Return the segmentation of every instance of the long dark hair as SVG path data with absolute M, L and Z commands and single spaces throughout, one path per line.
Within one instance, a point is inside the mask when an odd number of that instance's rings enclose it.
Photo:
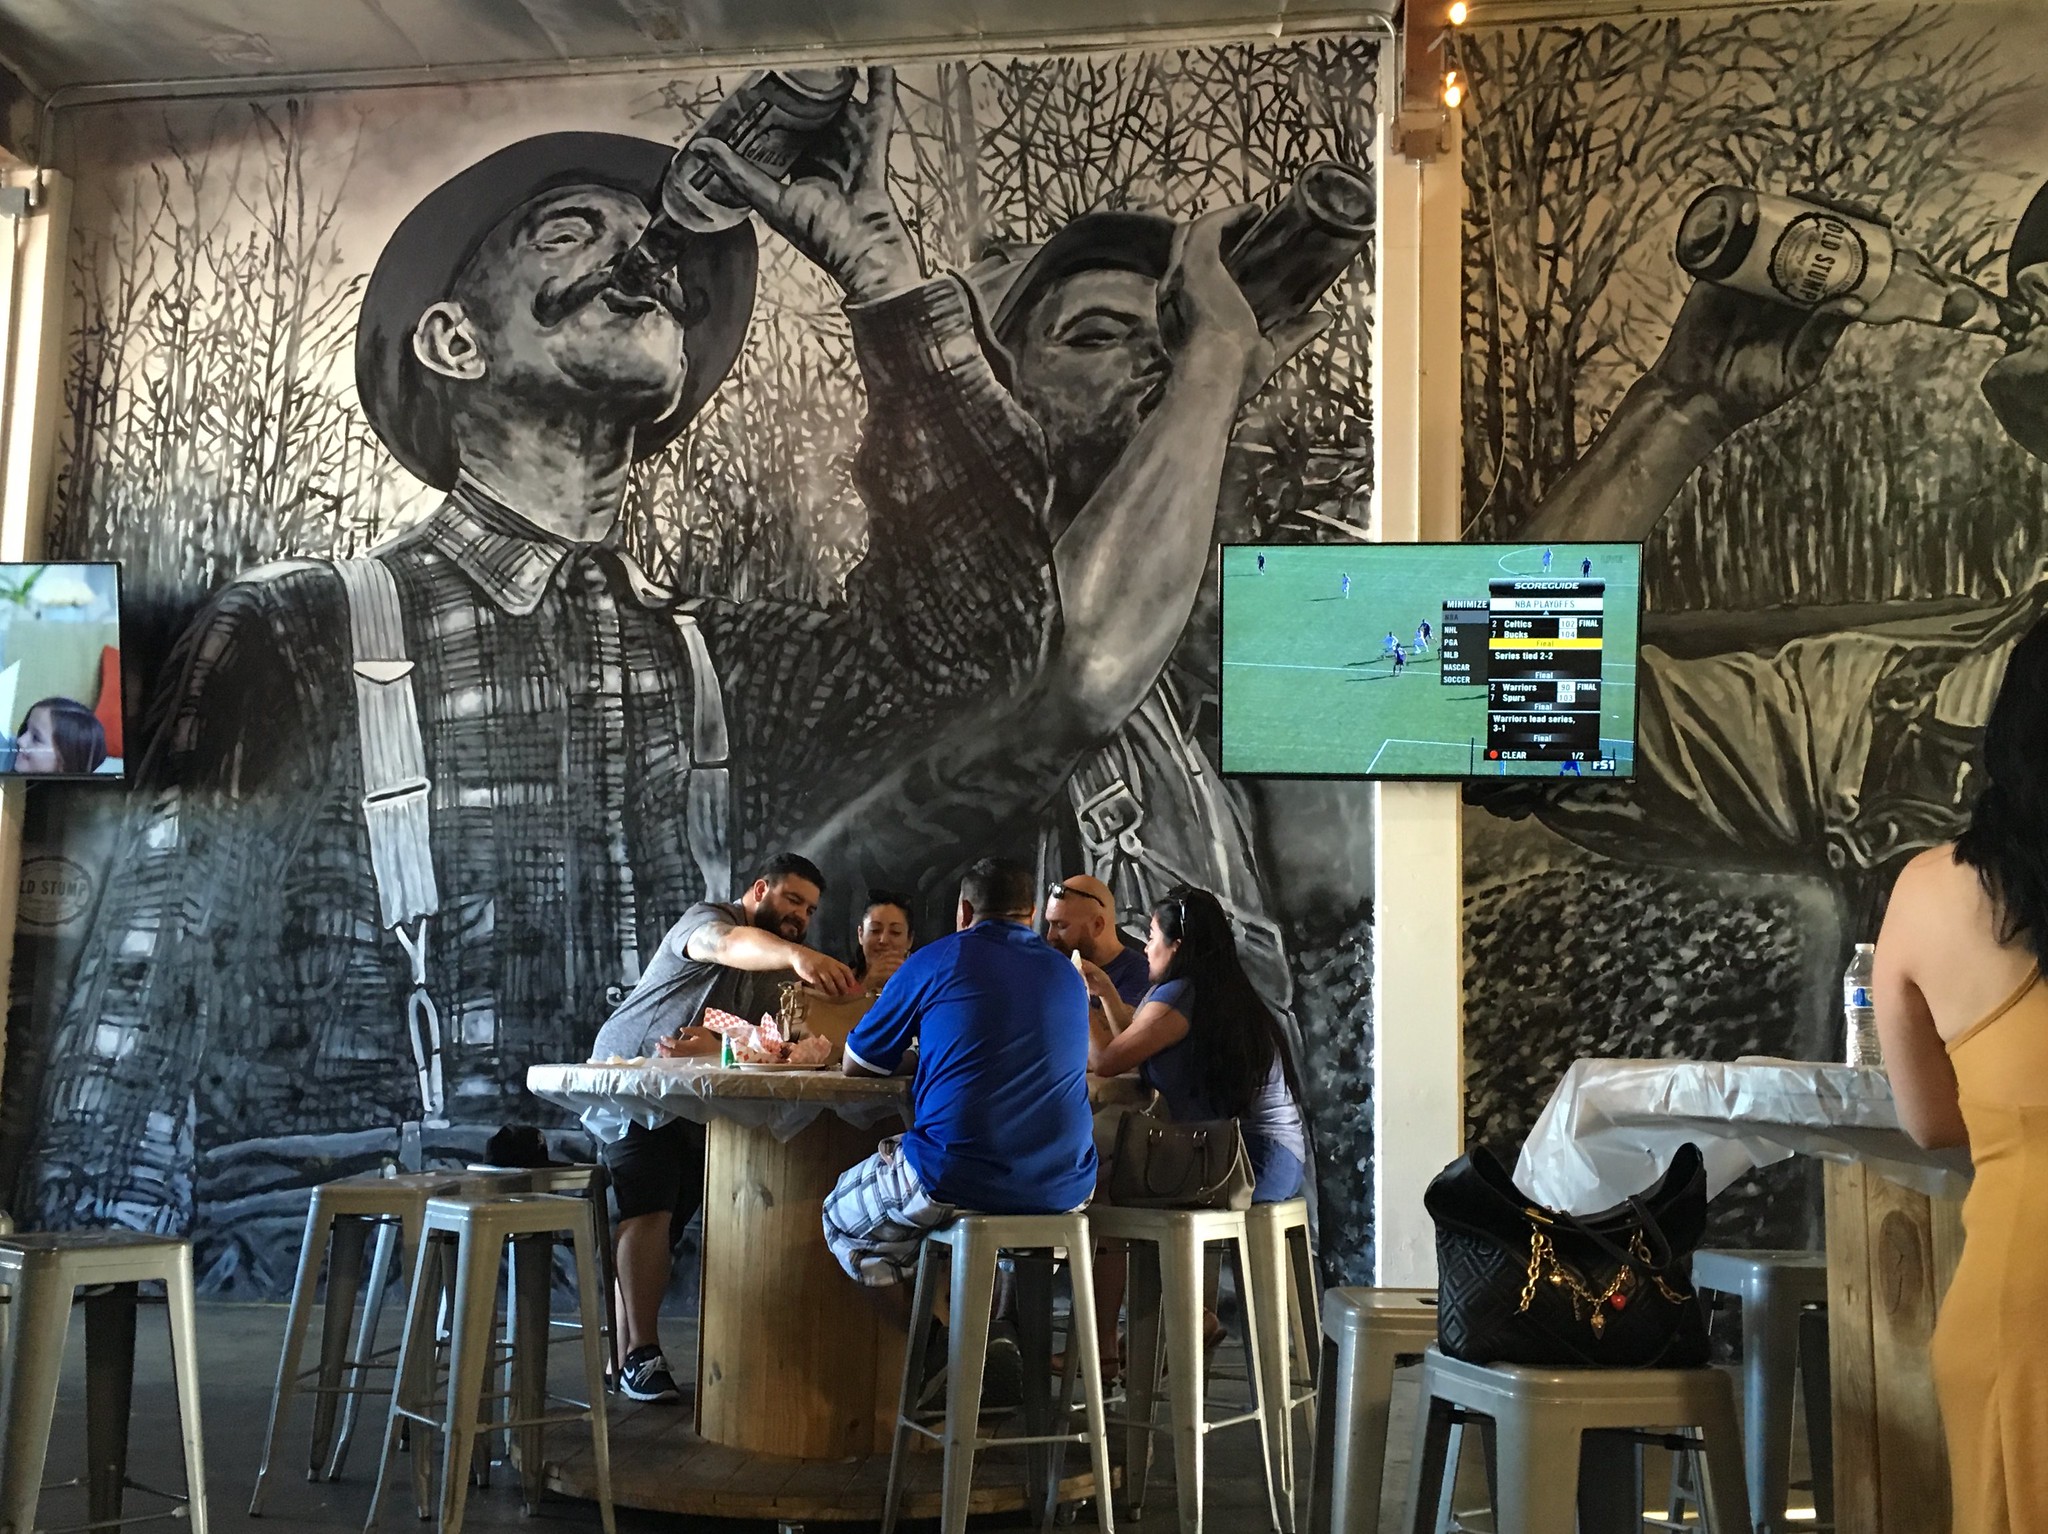
M 2023 937 L 2044 972 L 2048 972 L 2048 619 L 2036 623 L 2014 647 L 1988 721 L 1981 748 L 1981 767 L 1986 781 L 1973 802 L 1969 825 L 1955 843 L 1956 860 L 1975 869 L 1982 886 L 1999 910 L 1999 942 L 2011 943 Z
M 23 716 L 23 732 L 35 711 L 46 710 L 49 716 L 51 737 L 61 772 L 74 774 L 95 773 L 107 756 L 105 732 L 97 716 L 83 704 L 68 697 L 52 696 L 36 701 Z
M 1203 1092 L 1215 1111 L 1227 1117 L 1246 1117 L 1278 1058 L 1286 1084 L 1297 1105 L 1304 1101 L 1301 1086 L 1278 1019 L 1259 996 L 1243 967 L 1226 913 L 1213 893 L 1180 885 L 1155 904 L 1152 913 L 1167 941 L 1179 943 L 1164 978 L 1192 982 L 1188 1039 Z
M 904 912 L 907 935 L 912 943 L 915 939 L 915 916 L 910 897 L 900 892 L 884 889 L 870 889 L 855 923 L 851 966 L 856 978 L 865 978 L 868 962 L 860 937 L 860 929 L 870 911 L 879 906 L 892 906 Z

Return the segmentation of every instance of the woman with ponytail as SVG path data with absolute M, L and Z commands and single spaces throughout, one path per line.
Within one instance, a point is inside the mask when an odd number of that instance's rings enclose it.
M 1878 943 L 1874 985 L 1879 1031 L 1901 1123 L 1923 1147 L 1968 1146 L 1976 1173 L 1964 1210 L 1965 1245 L 1933 1338 L 1934 1378 L 1949 1447 L 1955 1534 L 2048 1534 L 2048 985 L 2042 977 L 2048 966 L 2048 623 L 2037 624 L 2014 647 L 1983 738 L 1981 784 L 1964 834 L 1913 859 L 1897 881 Z
M 1242 965 L 1225 911 L 1212 893 L 1181 886 L 1154 905 L 1146 952 L 1153 987 L 1135 1009 L 1126 1009 L 1104 971 L 1083 962 L 1083 974 L 1091 993 L 1090 1073 L 1112 1077 L 1136 1068 L 1145 1084 L 1160 1093 L 1174 1120 L 1238 1119 L 1253 1166 L 1255 1202 L 1277 1202 L 1299 1194 L 1307 1161 L 1300 1086 L 1279 1022 L 1254 989 Z

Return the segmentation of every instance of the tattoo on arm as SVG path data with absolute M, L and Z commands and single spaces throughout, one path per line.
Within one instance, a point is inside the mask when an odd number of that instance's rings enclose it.
M 698 928 L 689 935 L 685 944 L 685 955 L 698 963 L 720 963 L 736 927 L 732 922 L 718 921 Z

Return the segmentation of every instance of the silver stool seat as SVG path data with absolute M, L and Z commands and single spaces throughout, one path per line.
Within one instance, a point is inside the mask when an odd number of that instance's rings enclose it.
M 0 1239 L 0 1285 L 11 1290 L 9 1342 L 0 1408 L 5 1443 L 0 1445 L 0 1527 L 26 1534 L 34 1527 L 75 1289 L 112 1287 L 86 1297 L 87 1388 L 86 1481 L 90 1526 L 184 1517 L 196 1534 L 208 1529 L 190 1246 L 182 1239 L 110 1230 L 10 1235 Z M 186 1494 L 161 1513 L 124 1516 L 138 1284 L 149 1280 L 164 1283 L 186 1479 Z
M 1125 1499 L 1133 1517 L 1141 1515 L 1149 1474 L 1155 1411 L 1165 1365 L 1181 1534 L 1202 1534 L 1204 1510 L 1205 1440 L 1210 1432 L 1247 1423 L 1257 1425 L 1272 1528 L 1292 1534 L 1293 1508 L 1280 1500 L 1281 1477 L 1266 1410 L 1265 1381 L 1285 1378 L 1284 1362 L 1264 1355 L 1255 1321 L 1259 1299 L 1248 1254 L 1248 1220 L 1243 1210 L 1137 1209 L 1097 1205 L 1089 1214 L 1096 1236 L 1131 1245 L 1126 1430 Z M 1250 1401 L 1246 1412 L 1208 1419 L 1203 1329 L 1205 1252 L 1210 1243 L 1223 1243 L 1234 1257 L 1243 1312 Z
M 1708 1250 L 1695 1253 L 1692 1270 L 1695 1287 L 1735 1298 L 1741 1309 L 1744 1453 L 1752 1519 L 1759 1534 L 1786 1534 L 1789 1497 L 1792 1424 L 1796 1376 L 1805 1374 L 1808 1438 L 1816 1516 L 1823 1525 L 1833 1523 L 1831 1430 L 1824 1323 L 1828 1294 L 1826 1253 L 1808 1250 Z M 1802 1318 L 1810 1307 L 1823 1312 L 1822 1322 L 1802 1339 Z
M 1112 1532 L 1111 1476 L 1096 1328 L 1089 1215 L 1080 1212 L 1054 1215 L 960 1215 L 925 1236 L 920 1252 L 880 1534 L 894 1534 L 912 1434 L 943 1443 L 941 1534 L 966 1534 L 971 1505 L 973 1460 L 978 1450 L 1007 1443 L 1024 1444 L 1043 1529 L 1056 1517 L 1065 1444 L 1083 1441 L 1089 1446 L 1096 1489 L 1097 1527 L 1101 1534 Z M 980 1431 L 980 1403 L 999 1260 L 1007 1254 L 1015 1259 L 1017 1307 L 1024 1359 L 1026 1435 L 1020 1438 L 986 1437 Z M 927 1348 L 941 1260 L 949 1260 L 951 1329 L 948 1340 L 947 1395 L 942 1427 L 935 1429 L 916 1409 L 926 1377 Z M 1072 1291 L 1062 1395 L 1056 1421 L 1046 1397 L 1050 1374 L 1051 1264 L 1063 1255 L 1068 1260 Z M 1080 1431 L 1071 1431 L 1076 1386 L 1081 1392 L 1084 1420 Z
M 1487 1459 L 1496 1534 L 1638 1534 L 1644 1501 L 1632 1467 L 1638 1436 L 1650 1429 L 1696 1429 L 1698 1435 L 1666 1440 L 1701 1459 L 1709 1534 L 1752 1534 L 1738 1444 L 1732 1387 L 1727 1375 L 1715 1369 L 1540 1369 L 1506 1365 L 1481 1365 L 1448 1358 L 1432 1346 L 1425 1354 L 1415 1456 L 1407 1501 L 1413 1534 L 1439 1534 L 1448 1527 L 1448 1473 L 1454 1429 L 1467 1415 L 1480 1419 L 1487 1435 Z
M 1321 1320 L 1323 1342 L 1309 1515 L 1310 1534 L 1376 1534 L 1382 1501 L 1395 1370 L 1403 1359 L 1418 1359 L 1437 1340 L 1436 1291 L 1428 1289 L 1333 1288 L 1324 1295 Z
M 515 1194 L 496 1197 L 436 1197 L 428 1200 L 408 1303 L 406 1322 L 366 1530 L 375 1529 L 401 1425 L 441 1434 L 440 1526 L 444 1534 L 460 1534 L 478 1436 L 506 1431 L 516 1444 L 524 1507 L 531 1514 L 539 1505 L 545 1427 L 570 1422 L 589 1423 L 604 1534 L 616 1534 L 610 1477 L 593 1216 L 589 1200 L 563 1195 Z M 547 1379 L 552 1252 L 558 1239 L 571 1243 L 577 1279 L 586 1399 L 550 1412 Z M 504 1417 L 490 1416 L 485 1380 L 495 1354 L 498 1279 L 507 1240 L 512 1243 L 516 1316 L 511 1344 L 512 1387 Z M 453 1269 L 447 1394 L 436 1406 L 437 1313 L 445 1295 L 444 1265 Z M 419 1517 L 428 1518 L 429 1457 L 416 1446 L 413 1461 L 414 1500 Z

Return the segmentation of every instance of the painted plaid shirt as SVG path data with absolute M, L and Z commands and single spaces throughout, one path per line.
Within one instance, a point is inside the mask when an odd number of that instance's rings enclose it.
M 203 1263 L 232 1278 L 243 1258 L 207 1244 L 241 1242 L 268 1288 L 289 1276 L 296 1189 L 389 1151 L 397 1123 L 421 1116 L 403 1010 L 411 972 L 396 938 L 382 930 L 368 853 L 346 603 L 332 566 L 308 561 L 256 571 L 225 588 L 183 637 L 169 665 L 135 819 L 113 866 L 47 1059 L 27 1196 L 41 1221 L 185 1229 L 200 1215 Z M 379 552 L 398 584 L 431 788 L 433 859 L 442 904 L 429 936 L 428 982 L 442 1021 L 449 1120 L 482 1131 L 524 1111 L 528 1064 L 583 1057 L 598 1022 L 670 925 L 706 892 L 684 826 L 693 697 L 673 601 L 614 548 L 556 540 L 465 482 L 429 517 Z M 850 798 L 881 756 L 990 694 L 1027 684 L 1057 623 L 1035 432 L 987 370 L 959 284 L 944 279 L 849 315 L 870 405 L 854 475 L 871 510 L 868 553 L 833 612 L 710 600 L 690 602 L 722 681 L 732 743 L 733 843 L 740 867 Z M 205 1216 L 234 1204 L 232 1231 Z

